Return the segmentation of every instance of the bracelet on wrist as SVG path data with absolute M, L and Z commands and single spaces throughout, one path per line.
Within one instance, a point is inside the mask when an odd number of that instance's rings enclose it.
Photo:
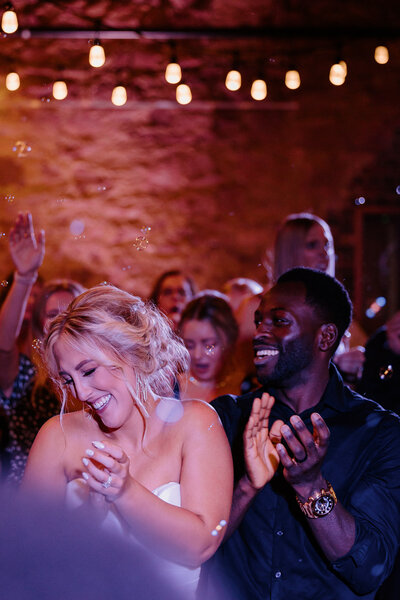
M 33 285 L 36 281 L 38 276 L 38 272 L 37 271 L 32 274 L 33 275 L 25 274 L 26 275 L 21 274 L 16 271 L 14 274 L 14 281 L 25 284 L 26 285 Z

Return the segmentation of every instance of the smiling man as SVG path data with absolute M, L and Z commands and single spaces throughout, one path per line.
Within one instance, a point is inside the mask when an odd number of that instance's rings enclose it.
M 400 536 L 400 420 L 375 403 L 360 396 L 345 386 L 331 359 L 351 319 L 352 308 L 347 292 L 337 280 L 319 271 L 298 267 L 282 275 L 275 286 L 264 295 L 255 316 L 257 329 L 254 341 L 254 362 L 262 388 L 242 397 L 224 396 L 212 402 L 222 420 L 232 448 L 236 481 L 232 511 L 224 543 L 203 573 L 210 599 L 218 596 L 217 587 L 228 590 L 228 597 L 238 600 L 274 599 L 329 600 L 372 599 L 381 583 L 391 571 Z

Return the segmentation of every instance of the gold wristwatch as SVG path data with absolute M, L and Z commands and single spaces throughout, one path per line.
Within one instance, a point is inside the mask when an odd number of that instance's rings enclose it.
M 327 480 L 327 489 L 322 489 L 311 496 L 310 496 L 306 502 L 302 503 L 296 495 L 296 499 L 302 512 L 310 519 L 314 519 L 323 517 L 329 514 L 335 506 L 337 502 L 337 497 L 330 483 Z

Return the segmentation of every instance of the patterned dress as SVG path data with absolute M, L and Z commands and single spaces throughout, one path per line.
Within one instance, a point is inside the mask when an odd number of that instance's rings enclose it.
M 33 395 L 35 372 L 35 367 L 27 356 L 20 354 L 18 374 L 14 382 L 11 395 L 7 398 L 0 389 L 0 405 L 8 422 L 8 430 L 3 437 L 4 442 L 2 452 L 2 479 L 8 483 L 18 484 L 22 478 L 30 448 L 41 426 L 51 417 L 60 413 L 60 403 L 57 397 L 50 390 L 43 386 L 38 387 Z

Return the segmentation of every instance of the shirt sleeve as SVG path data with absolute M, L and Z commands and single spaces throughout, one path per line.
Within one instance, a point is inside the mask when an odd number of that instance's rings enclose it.
M 391 413 L 387 413 L 377 430 L 372 431 L 375 454 L 346 507 L 355 519 L 356 531 L 355 542 L 349 553 L 332 564 L 334 569 L 356 593 L 363 595 L 376 590 L 391 572 L 398 549 L 400 536 L 400 420 Z

